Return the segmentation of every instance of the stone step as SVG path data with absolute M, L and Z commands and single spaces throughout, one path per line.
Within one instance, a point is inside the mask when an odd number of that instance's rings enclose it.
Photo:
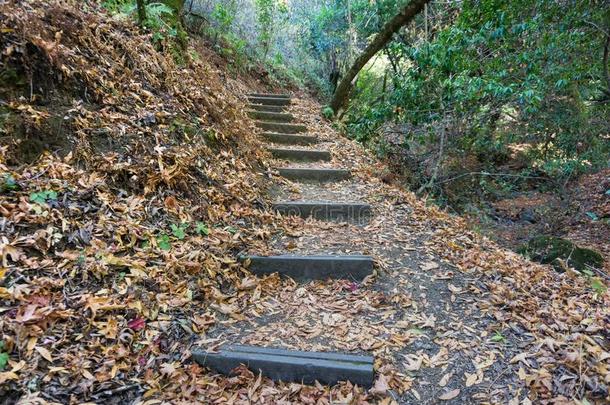
M 298 124 L 294 124 L 280 123 L 264 121 L 256 121 L 256 126 L 266 131 L 271 132 L 291 134 L 300 133 L 306 132 L 307 130 L 306 126 Z
M 278 133 L 266 132 L 261 134 L 266 140 L 270 142 L 282 144 L 299 145 L 308 145 L 313 144 L 318 142 L 317 136 L 301 135 Z
M 228 345 L 221 348 L 219 352 L 212 353 L 199 349 L 192 350 L 192 358 L 198 363 L 224 375 L 231 375 L 232 370 L 243 364 L 256 374 L 260 373 L 264 376 L 276 381 L 292 382 L 308 384 L 314 384 L 316 380 L 323 384 L 333 385 L 341 381 L 349 381 L 353 384 L 368 388 L 373 385 L 374 375 L 374 357 L 370 356 L 356 355 L 328 352 L 309 352 L 238 345 Z
M 350 171 L 342 169 L 326 169 L 304 168 L 276 168 L 281 176 L 291 180 L 300 181 L 306 181 L 329 182 L 346 180 L 351 177 Z
M 260 276 L 275 273 L 292 278 L 299 281 L 334 279 L 347 279 L 360 281 L 373 272 L 373 267 L 374 263 L 372 257 L 359 255 L 315 255 L 309 256 L 287 255 L 279 256 L 248 256 L 240 259 L 252 273 Z
M 264 93 L 251 93 L 247 95 L 248 97 L 265 98 L 279 98 L 290 99 L 291 97 L 290 95 L 286 94 L 282 94 Z
M 283 98 L 261 97 L 248 97 L 249 102 L 255 104 L 269 105 L 280 106 L 285 106 L 290 104 L 290 99 Z
M 291 114 L 275 112 L 259 111 L 247 111 L 248 115 L 252 118 L 264 121 L 273 122 L 282 122 L 286 123 L 291 122 L 295 119 Z
M 298 216 L 302 218 L 307 218 L 312 217 L 320 220 L 350 222 L 365 221 L 371 216 L 371 209 L 370 205 L 362 203 L 342 203 L 320 202 L 296 201 L 282 202 L 272 204 L 275 211 L 287 216 Z
M 247 107 L 251 110 L 261 111 L 266 112 L 280 112 L 284 111 L 286 107 L 284 106 L 273 106 L 257 104 L 248 104 Z
M 309 162 L 318 161 L 331 161 L 331 152 L 324 150 L 296 149 L 290 149 L 270 148 L 266 148 L 276 158 L 280 159 L 284 159 L 294 161 L 305 161 Z

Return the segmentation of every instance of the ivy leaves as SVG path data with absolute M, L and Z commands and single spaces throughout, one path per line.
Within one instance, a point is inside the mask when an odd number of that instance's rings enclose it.
M 34 203 L 41 205 L 43 205 L 49 202 L 50 201 L 56 201 L 58 196 L 56 191 L 48 190 L 43 190 L 45 191 L 35 192 L 30 195 L 29 200 Z
M 164 251 L 169 251 L 172 247 L 172 241 L 184 241 L 189 235 L 206 236 L 210 235 L 210 229 L 205 223 L 197 221 L 193 227 L 189 224 L 185 223 L 175 224 L 170 224 L 170 232 L 161 232 L 155 237 L 155 241 L 158 248 Z M 149 247 L 148 243 L 143 247 Z M 192 228 L 191 232 L 188 231 Z

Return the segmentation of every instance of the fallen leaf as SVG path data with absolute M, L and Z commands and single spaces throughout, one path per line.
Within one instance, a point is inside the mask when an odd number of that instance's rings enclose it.
M 50 362 L 53 362 L 53 358 L 51 354 L 46 348 L 38 346 L 35 346 L 34 349 L 46 360 Z
M 449 373 L 445 374 L 441 379 L 438 384 L 440 385 L 438 386 L 444 387 L 446 386 L 453 375 L 453 371 Z
M 460 394 L 460 390 L 459 389 L 455 389 L 453 390 L 448 392 L 438 397 L 440 398 L 437 399 L 447 401 L 455 398 Z
M 427 271 L 439 268 L 440 267 L 438 263 L 431 261 L 427 262 L 424 262 L 419 264 L 420 268 L 424 271 Z
M 410 355 L 405 356 L 407 363 L 405 363 L 405 369 L 408 371 L 416 371 L 420 369 L 422 365 L 423 361 L 423 357 L 422 356 Z
M 462 292 L 462 288 L 452 285 L 454 284 L 449 283 L 448 285 L 448 289 L 452 292 L 456 294 L 458 294 Z
M 128 327 L 135 331 L 142 330 L 145 326 L 145 319 L 141 317 L 138 317 L 128 322 Z
M 471 373 L 465 372 L 464 374 L 466 382 L 465 383 L 466 387 L 469 387 L 473 385 L 477 382 L 478 378 L 478 375 L 475 373 L 469 374 Z
M 95 380 L 95 378 L 87 369 L 83 369 L 82 368 L 81 373 L 86 379 L 91 380 Z
M 160 367 L 159 371 L 160 369 L 161 374 L 168 376 L 171 376 L 175 374 L 176 373 L 176 369 L 174 365 L 171 363 L 163 363 Z
M 370 390 L 370 392 L 376 394 L 380 394 L 380 395 L 384 394 L 388 391 L 389 387 L 388 381 L 387 377 L 383 374 L 380 374 L 378 378 L 375 383 L 374 387 Z
M 532 355 L 526 352 L 523 352 L 513 357 L 510 361 L 511 365 L 520 361 L 524 361 L 527 357 L 531 357 Z
M 421 397 L 419 393 L 413 388 L 412 387 L 411 392 L 415 397 L 417 400 L 421 400 Z

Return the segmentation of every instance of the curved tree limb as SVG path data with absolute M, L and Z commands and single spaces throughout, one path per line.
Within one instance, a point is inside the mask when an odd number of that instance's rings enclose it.
M 424 6 L 432 0 L 413 0 L 403 8 L 401 12 L 388 21 L 382 29 L 354 62 L 352 66 L 343 78 L 336 90 L 330 106 L 336 114 L 344 108 L 348 101 L 354 79 L 370 59 L 390 41 L 395 33 L 402 27 L 411 22 L 416 15 L 423 10 Z
M 606 32 L 606 42 L 604 46 L 604 55 L 602 59 L 602 63 L 604 68 L 604 74 L 606 81 L 606 85 L 608 86 L 607 90 L 610 95 L 610 72 L 608 69 L 608 58 L 610 54 L 610 32 Z M 608 28 L 610 31 L 610 22 L 608 22 Z

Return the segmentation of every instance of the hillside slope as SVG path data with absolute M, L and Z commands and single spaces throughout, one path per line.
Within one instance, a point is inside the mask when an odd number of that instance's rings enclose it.
M 176 339 L 206 329 L 207 320 L 193 326 L 181 322 L 191 318 L 193 307 L 219 301 L 219 288 L 239 285 L 243 274 L 235 261 L 235 253 L 243 249 L 249 239 L 265 237 L 271 227 L 259 186 L 265 156 L 254 141 L 253 127 L 238 99 L 240 87 L 189 47 L 190 59 L 184 66 L 177 65 L 169 54 L 152 47 L 150 35 L 139 31 L 131 22 L 116 21 L 99 8 L 78 2 L 12 1 L 0 5 L 0 47 L 3 55 L 0 88 L 0 280 L 2 352 L 9 354 L 9 363 L 0 375 L 0 397 L 11 399 L 42 388 L 62 403 L 114 386 L 113 380 L 126 381 L 151 369 L 143 352 L 177 353 Z M 246 301 L 251 292 L 239 293 Z M 138 334 L 138 345 L 129 345 Z
M 0 396 L 5 402 L 108 403 L 142 402 L 259 403 L 382 403 L 451 400 L 455 402 L 562 402 L 583 398 L 602 403 L 608 399 L 610 380 L 610 292 L 571 272 L 560 274 L 506 251 L 467 228 L 464 220 L 451 216 L 378 178 L 386 169 L 319 117 L 320 105 L 301 93 L 291 112 L 320 136 L 338 161 L 355 173 L 354 182 L 317 190 L 280 179 L 269 168 L 279 164 L 263 151 L 253 122 L 245 116 L 243 94 L 250 91 L 241 79 L 234 79 L 199 41 L 191 40 L 188 60 L 181 65 L 130 22 L 115 20 L 90 3 L 31 0 L 0 4 L 0 43 L 2 66 L 0 89 L 0 303 L 1 359 L 8 360 L 0 374 Z M 332 387 L 276 383 L 242 368 L 236 377 L 220 377 L 189 361 L 192 347 L 213 347 L 230 340 L 258 344 L 276 344 L 308 350 L 366 351 L 376 356 L 377 383 L 369 392 L 345 382 Z M 377 274 L 361 283 L 338 280 L 300 285 L 276 275 L 256 279 L 235 261 L 241 253 L 298 252 L 372 253 L 377 261 Z M 359 193 L 375 208 L 375 218 L 367 227 L 277 216 L 269 211 L 273 190 L 280 185 L 288 195 Z

